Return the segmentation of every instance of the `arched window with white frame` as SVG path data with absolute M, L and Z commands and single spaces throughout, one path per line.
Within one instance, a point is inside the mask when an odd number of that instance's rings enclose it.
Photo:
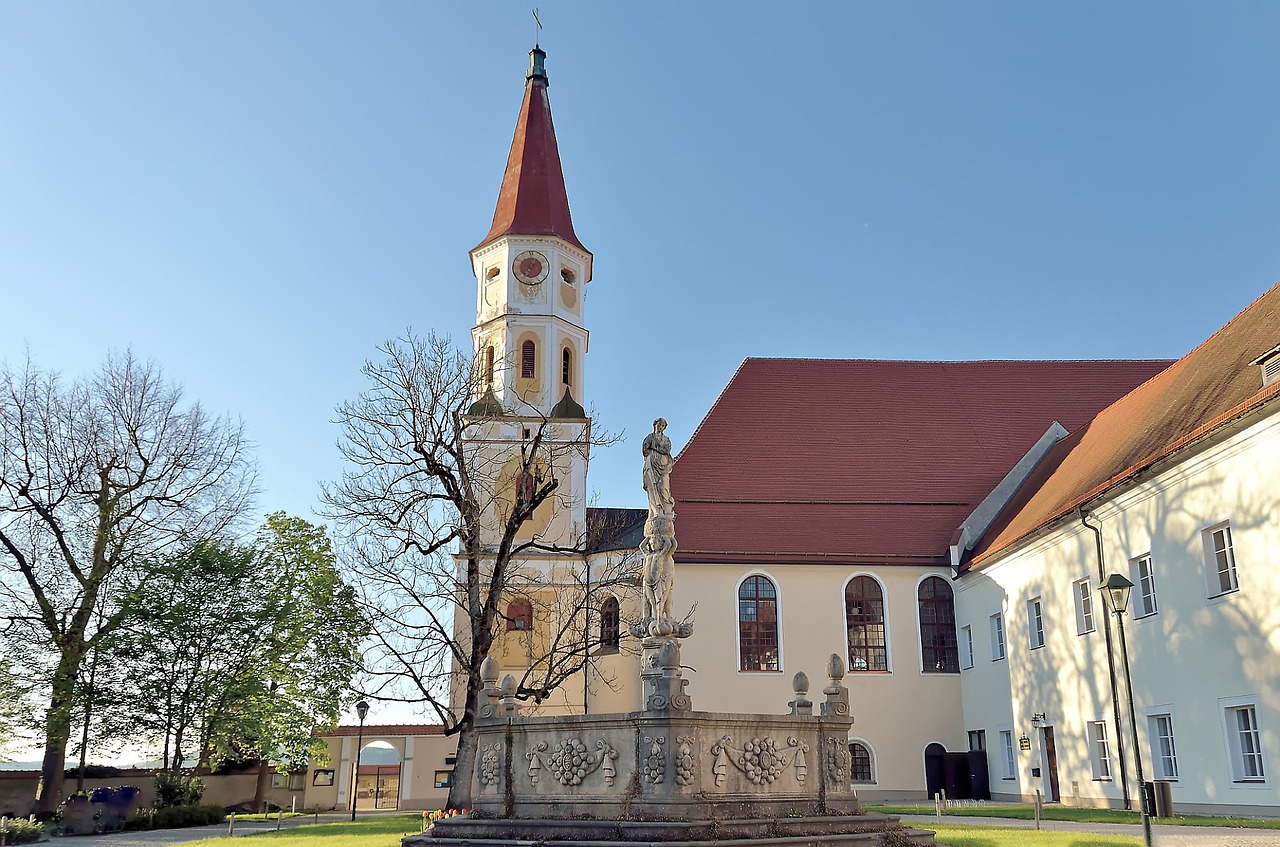
M 738 610 L 740 671 L 776 671 L 780 670 L 779 657 L 779 642 L 776 586 L 767 576 L 753 575 L 743 580 L 738 591 Z

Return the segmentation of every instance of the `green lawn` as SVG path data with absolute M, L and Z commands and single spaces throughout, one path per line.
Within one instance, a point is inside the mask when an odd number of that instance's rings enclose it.
M 1050 805 L 1043 808 L 1042 820 L 1051 820 L 1100 823 L 1112 823 L 1141 824 L 1141 815 L 1137 812 L 1109 809 L 1095 809 Z M 1218 826 L 1247 828 L 1280 829 L 1280 820 L 1221 817 L 1198 815 L 1178 815 L 1172 818 L 1153 818 L 1154 822 L 1161 824 L 1196 826 Z M 988 804 L 989 805 L 953 807 L 945 810 L 944 818 L 970 816 L 1032 820 L 1034 816 L 1033 806 L 1024 804 L 1014 805 Z M 931 804 L 895 804 L 875 805 L 867 804 L 866 809 L 896 815 L 935 815 L 935 807 Z
M 936 830 L 937 841 L 950 847 L 1134 847 L 1142 844 L 1141 838 L 1134 836 L 1102 835 L 1041 830 L 985 828 L 976 826 L 952 824 L 928 824 L 919 827 Z
M 421 813 L 371 818 L 363 821 L 298 826 L 277 832 L 267 832 L 250 836 L 252 843 L 269 840 L 271 847 L 369 847 L 399 847 L 402 836 L 408 833 L 418 833 L 421 828 Z M 191 843 L 205 847 L 243 847 L 247 843 L 242 836 L 207 839 Z

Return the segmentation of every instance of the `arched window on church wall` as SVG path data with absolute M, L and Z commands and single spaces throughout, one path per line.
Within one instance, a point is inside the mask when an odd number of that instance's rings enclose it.
M 878 582 L 870 576 L 859 576 L 850 580 L 845 589 L 845 603 L 849 670 L 855 672 L 888 670 L 883 590 Z
M 526 599 L 512 600 L 508 605 L 506 613 L 506 627 L 508 631 L 530 631 L 532 627 L 532 604 Z
M 959 668 L 953 592 L 947 581 L 932 575 L 921 582 L 918 591 L 922 662 L 922 670 L 926 673 L 959 673 Z
M 562 383 L 567 386 L 572 385 L 572 352 L 568 346 L 562 349 Z
M 739 617 L 740 667 L 741 671 L 779 671 L 779 645 L 777 621 L 777 589 L 768 578 L 761 576 L 752 576 L 743 581 L 738 593 Z
M 618 648 L 620 641 L 620 606 L 617 597 L 608 596 L 603 602 L 600 609 L 600 642 L 602 647 L 609 648 Z
M 870 749 L 865 745 L 859 742 L 852 742 L 849 746 L 851 757 L 851 781 L 856 784 L 870 784 L 875 783 L 873 763 L 873 759 Z
M 525 340 L 521 346 L 521 377 L 525 379 L 534 379 L 536 371 L 535 369 L 536 363 L 536 346 L 534 340 Z
M 492 386 L 494 377 L 495 349 L 490 345 L 485 348 L 484 355 L 484 381 L 487 386 Z

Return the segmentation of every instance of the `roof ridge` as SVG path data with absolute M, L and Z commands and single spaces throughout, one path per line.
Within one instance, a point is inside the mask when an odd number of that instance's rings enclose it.
M 1098 364 L 1102 363 L 1135 364 L 1174 363 L 1180 360 L 1176 358 L 1157 357 L 1147 358 L 1047 359 L 1025 359 L 1021 358 L 1003 359 L 998 358 L 945 360 L 941 359 L 896 359 L 787 356 L 769 357 L 750 356 L 745 358 L 739 370 L 749 362 L 801 362 L 851 364 L 859 363 L 876 364 L 939 364 L 943 365 L 966 364 L 1034 365 L 1055 364 Z
M 741 374 L 751 356 L 743 360 L 735 370 L 708 410 L 674 458 L 673 463 L 678 461 L 695 439 L 706 423 L 711 417 L 733 384 Z

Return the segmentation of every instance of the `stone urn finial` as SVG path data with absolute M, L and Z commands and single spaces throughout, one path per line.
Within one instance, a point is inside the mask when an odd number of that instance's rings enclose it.
M 793 689 L 795 696 L 789 703 L 792 715 L 812 715 L 813 709 L 813 703 L 807 697 L 809 689 L 809 680 L 807 674 L 799 670 L 793 677 Z
M 825 698 L 820 711 L 821 715 L 842 717 L 849 714 L 850 710 L 849 701 L 849 689 L 841 683 L 845 675 L 845 664 L 840 654 L 832 653 L 827 661 L 827 674 L 830 682 L 823 690 Z
M 493 687 L 497 686 L 498 680 L 498 664 L 493 656 L 487 656 L 482 662 L 480 669 L 480 675 L 482 683 L 486 687 Z

